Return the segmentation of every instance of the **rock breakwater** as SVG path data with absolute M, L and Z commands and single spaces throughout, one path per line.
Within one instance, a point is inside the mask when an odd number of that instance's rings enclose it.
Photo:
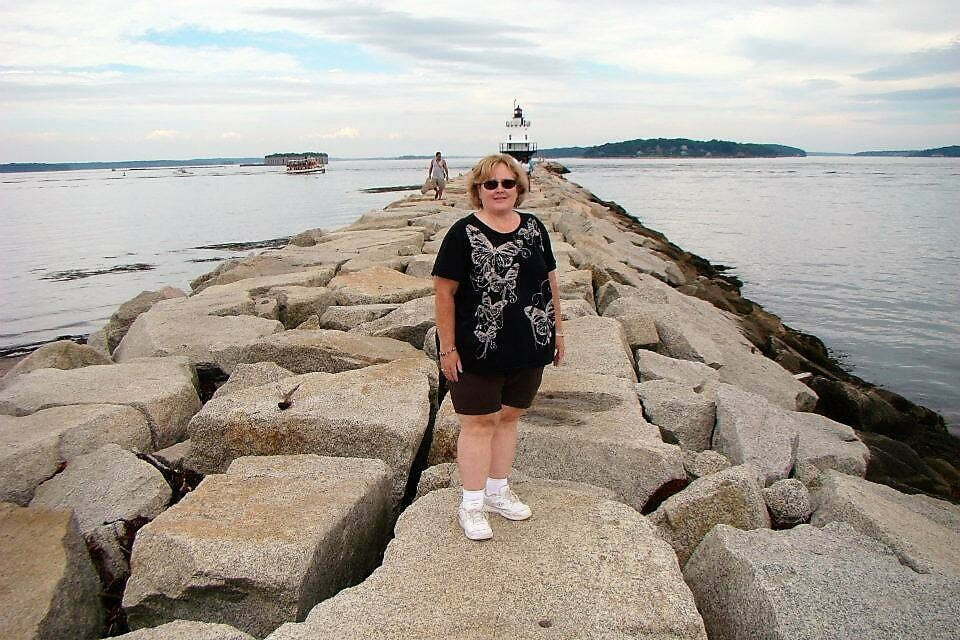
M 738 282 L 618 209 L 540 165 L 524 207 L 544 220 L 557 258 L 569 347 L 567 363 L 547 369 L 539 397 L 520 423 L 515 477 L 535 516 L 524 524 L 493 520 L 495 538 L 481 545 L 464 539 L 455 520 L 457 423 L 434 359 L 431 263 L 448 226 L 469 213 L 463 180 L 452 180 L 441 202 L 411 195 L 338 230 L 307 229 L 284 246 L 225 263 L 193 282 L 190 295 L 171 290 L 138 296 L 83 346 L 58 342 L 26 358 L 0 383 L 0 476 L 2 483 L 0 587 L 2 637 L 43 638 L 68 629 L 70 637 L 95 638 L 135 628 L 128 638 L 168 638 L 187 632 L 203 638 L 697 638 L 948 638 L 960 624 L 960 507 L 943 499 L 960 497 L 959 449 L 934 414 L 845 374 L 813 336 L 799 334 L 740 295 Z M 128 576 L 121 603 L 98 599 L 106 576 Z M 205 476 L 196 487 L 162 484 Z

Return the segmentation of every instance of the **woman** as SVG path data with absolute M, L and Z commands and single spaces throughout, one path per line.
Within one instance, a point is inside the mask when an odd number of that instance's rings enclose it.
M 535 216 L 515 210 L 530 187 L 526 175 L 514 158 L 500 153 L 483 158 L 468 175 L 468 192 L 476 211 L 453 224 L 443 240 L 432 273 L 435 279 L 437 323 L 441 370 L 448 381 L 452 400 L 460 421 L 457 458 L 464 491 L 457 517 L 468 539 L 484 540 L 493 537 L 485 512 L 495 512 L 511 520 L 526 520 L 532 513 L 507 484 L 515 454 L 518 420 L 532 404 L 546 364 L 560 365 L 565 351 L 560 322 L 559 293 L 555 262 L 546 228 Z

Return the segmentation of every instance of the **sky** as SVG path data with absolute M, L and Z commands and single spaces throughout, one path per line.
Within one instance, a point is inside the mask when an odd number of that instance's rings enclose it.
M 0 2 L 0 163 L 249 157 L 284 151 L 317 150 L 338 157 L 377 157 L 413 154 L 481 155 L 495 150 L 517 99 L 533 124 L 529 133 L 541 148 L 591 145 L 638 138 L 677 137 L 785 144 L 817 152 L 928 148 L 960 143 L 960 13 L 956 0 L 795 1 L 715 0 L 548 2 L 452 2 L 430 1 L 357 2 L 221 0 Z

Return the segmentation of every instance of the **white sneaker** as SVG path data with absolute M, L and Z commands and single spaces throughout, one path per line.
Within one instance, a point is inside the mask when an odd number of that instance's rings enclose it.
M 522 502 L 519 498 L 508 485 L 502 488 L 497 494 L 493 495 L 484 494 L 484 503 L 483 507 L 484 511 L 493 512 L 511 520 L 525 520 L 531 516 L 531 511 L 528 505 Z
M 485 540 L 493 537 L 493 533 L 486 516 L 482 508 L 468 509 L 462 507 L 458 509 L 458 519 L 466 537 L 471 540 Z

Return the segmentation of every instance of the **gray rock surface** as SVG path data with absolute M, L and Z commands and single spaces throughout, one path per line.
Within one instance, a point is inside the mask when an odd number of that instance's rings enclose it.
M 523 523 L 493 517 L 494 538 L 483 543 L 483 549 L 464 537 L 454 517 L 459 497 L 457 489 L 435 490 L 417 501 L 402 514 L 381 567 L 363 583 L 317 605 L 302 624 L 284 624 L 268 640 L 398 640 L 402 638 L 479 638 L 521 640 L 545 638 L 659 638 L 707 640 L 702 625 L 673 553 L 644 518 L 625 505 L 557 487 L 530 482 L 523 496 L 536 515 Z
M 131 407 L 112 404 L 87 404 L 48 408 L 24 417 L 0 416 L 0 499 L 26 506 L 33 497 L 36 487 L 54 475 L 67 462 L 111 442 L 131 450 L 152 451 L 152 436 L 150 427 L 143 413 Z
M 305 330 L 295 329 L 257 339 L 251 342 L 226 345 L 213 351 L 213 358 L 223 371 L 232 373 L 239 364 L 270 362 L 297 374 L 316 372 L 336 373 L 419 355 L 419 349 L 394 338 L 369 336 L 358 333 L 329 330 Z
M 832 522 L 847 523 L 862 533 L 887 545 L 904 565 L 920 573 L 942 573 L 960 577 L 960 506 L 925 496 L 904 494 L 889 487 L 834 471 L 828 470 L 819 477 L 820 486 L 813 494 L 814 511 L 810 523 L 820 527 Z
M 250 364 L 243 363 L 236 365 L 228 380 L 214 393 L 213 398 L 219 398 L 242 390 L 251 387 L 264 385 L 279 382 L 285 378 L 296 375 L 295 373 L 272 362 L 267 361 Z
M 694 594 L 711 640 L 819 640 L 826 638 L 841 640 L 954 640 L 960 619 L 960 580 L 954 577 L 919 574 L 901 564 L 886 547 L 844 525 L 833 524 L 821 529 L 806 524 L 784 531 L 757 530 L 743 531 L 720 524 L 707 535 L 684 567 L 684 576 Z
M 723 524 L 746 530 L 770 527 L 770 520 L 758 480 L 756 469 L 749 465 L 740 465 L 703 477 L 693 482 L 682 491 L 671 496 L 650 515 L 650 522 L 659 528 L 662 535 L 674 548 L 681 566 L 686 563 L 691 554 L 706 534 L 717 524 Z
M 715 387 L 719 380 L 719 373 L 714 369 L 702 363 L 674 358 L 643 349 L 637 349 L 635 353 L 640 382 L 655 380 L 668 380 L 680 383 L 697 392 L 701 392 L 711 385 Z
M 99 596 L 100 584 L 75 520 L 70 511 L 58 511 L 0 503 L 0 596 L 0 638 L 49 640 L 62 639 L 90 640 L 99 638 L 103 622 L 103 612 Z
M 358 305 L 392 303 L 400 303 L 430 295 L 433 291 L 433 284 L 432 280 L 410 276 L 381 266 L 376 266 L 360 271 L 336 276 L 330 283 L 330 288 L 336 292 L 338 305 Z
M 275 318 L 257 317 L 253 315 L 209 315 L 199 308 L 206 300 L 203 295 L 188 298 L 176 299 L 158 303 L 154 308 L 138 317 L 114 352 L 116 362 L 126 362 L 135 358 L 180 355 L 188 357 L 193 364 L 215 362 L 211 354 L 212 348 L 221 344 L 244 343 L 256 338 L 284 331 L 284 325 Z M 253 314 L 256 303 L 242 294 L 243 303 L 237 303 L 241 308 L 229 310 L 235 313 L 242 311 Z
M 155 627 L 142 629 L 114 637 L 118 640 L 255 640 L 253 636 L 242 632 L 228 625 L 207 623 L 192 621 L 178 620 Z
M 362 305 L 350 306 L 329 306 L 318 320 L 319 328 L 324 329 L 332 329 L 344 331 L 348 331 L 364 323 L 381 318 L 399 307 L 399 303 Z
M 182 290 L 168 286 L 156 291 L 143 291 L 132 299 L 121 304 L 117 311 L 113 313 L 104 329 L 108 349 L 108 353 L 112 353 L 117 347 L 131 326 L 140 315 L 148 310 L 158 301 L 187 296 Z
M 422 348 L 426 332 L 435 324 L 436 315 L 435 310 L 435 295 L 415 299 L 402 304 L 395 310 L 378 319 L 363 323 L 354 328 L 351 332 L 378 337 L 391 338 L 406 342 L 418 349 Z
M 713 437 L 712 448 L 723 453 L 735 464 L 752 462 L 762 468 L 766 484 L 788 477 L 795 465 L 808 464 L 821 469 L 834 469 L 859 475 L 865 474 L 869 450 L 856 436 L 851 428 L 819 415 L 800 412 L 786 411 L 768 402 L 764 398 L 721 383 L 717 391 L 717 421 Z
M 122 598 L 131 628 L 147 627 L 180 619 L 227 623 L 260 639 L 284 622 L 301 620 L 316 603 L 363 579 L 375 566 L 388 536 L 391 472 L 382 461 L 301 455 L 248 457 L 235 460 L 225 474 L 208 475 L 195 490 L 138 532 L 131 559 L 132 574 Z
M 808 521 L 813 509 L 810 494 L 806 486 L 797 479 L 784 479 L 774 483 L 769 487 L 763 489 L 763 494 L 774 525 L 780 528 L 791 527 Z
M 170 486 L 156 468 L 115 444 L 108 444 L 93 452 L 74 458 L 63 471 L 38 487 L 30 506 L 59 510 L 72 510 L 75 514 L 79 531 L 89 545 L 101 550 L 102 570 L 115 580 L 128 576 L 129 566 L 122 549 L 129 526 L 136 526 L 135 521 L 140 518 L 151 520 L 162 512 L 169 503 L 172 493 Z
M 111 358 L 90 346 L 77 344 L 69 340 L 60 340 L 42 346 L 21 360 L 0 379 L 0 389 L 9 386 L 17 376 L 42 368 L 53 368 L 67 370 L 93 365 L 114 364 Z
M 599 317 L 586 316 L 569 320 L 564 326 L 566 341 L 566 354 L 562 368 L 579 371 L 584 373 L 616 376 L 632 382 L 636 382 L 633 360 L 622 326 L 614 319 Z
M 635 385 L 644 413 L 648 420 L 659 427 L 666 441 L 678 444 L 685 450 L 703 451 L 710 448 L 716 417 L 716 406 L 715 402 L 700 394 L 693 392 L 684 384 L 667 380 L 653 380 Z
M 394 500 L 398 502 L 403 495 L 412 463 L 429 421 L 431 385 L 427 365 L 436 371 L 436 365 L 421 355 L 415 359 L 407 359 L 338 374 L 315 373 L 292 377 L 283 381 L 284 392 L 299 386 L 290 398 L 291 407 L 279 409 L 275 385 L 249 388 L 227 396 L 209 401 L 190 423 L 191 451 L 184 463 L 187 467 L 203 473 L 222 473 L 233 459 L 246 456 L 310 453 L 331 456 L 378 458 L 391 467 Z
M 542 384 L 532 407 L 519 421 L 515 469 L 535 477 L 580 482 L 613 490 L 621 501 L 641 510 L 658 489 L 669 483 L 685 480 L 680 448 L 661 441 L 658 429 L 644 420 L 632 383 L 615 377 L 592 375 L 562 368 L 546 367 Z M 448 396 L 442 403 L 436 418 L 428 465 L 455 461 L 459 423 Z
M 113 404 L 126 405 L 138 410 L 144 415 L 151 429 L 154 449 L 168 446 L 184 439 L 187 422 L 201 408 L 196 389 L 196 374 L 190 362 L 183 357 L 137 359 L 123 364 L 89 366 L 73 370 L 41 369 L 17 377 L 13 384 L 0 392 L 0 415 L 26 416 L 50 407 L 93 404 Z
M 320 316 L 331 306 L 335 303 L 336 295 L 332 290 L 324 287 L 309 287 L 290 285 L 270 289 L 270 293 L 276 295 L 283 305 L 278 317 L 287 328 L 294 328 L 312 316 Z
M 684 468 L 691 479 L 695 479 L 721 471 L 730 467 L 731 463 L 724 455 L 712 450 L 707 450 L 703 451 L 683 451 L 683 462 Z
M 526 485 L 532 483 L 545 484 L 584 493 L 593 496 L 609 500 L 619 501 L 618 495 L 612 490 L 580 482 L 535 478 L 519 471 L 513 471 L 509 477 L 509 485 L 522 494 Z M 422 473 L 417 486 L 416 499 L 432 491 L 445 488 L 462 488 L 460 474 L 456 463 L 443 463 L 426 468 Z
M 561 302 L 561 316 L 564 321 L 568 321 L 577 318 L 588 316 L 594 316 L 598 315 L 594 306 L 585 300 L 579 299 L 575 300 L 565 300 Z
M 777 363 L 765 357 L 741 332 L 738 317 L 715 307 L 707 301 L 683 294 L 649 275 L 640 274 L 632 283 L 633 287 L 603 285 L 608 288 L 605 292 L 601 286 L 600 301 L 608 301 L 606 307 L 601 306 L 605 313 L 617 310 L 610 305 L 621 305 L 632 312 L 644 312 L 653 317 L 660 341 L 657 351 L 670 357 L 700 362 L 718 370 L 719 380 L 768 399 L 772 404 L 788 410 L 810 410 L 815 406 L 817 398 L 814 392 Z

